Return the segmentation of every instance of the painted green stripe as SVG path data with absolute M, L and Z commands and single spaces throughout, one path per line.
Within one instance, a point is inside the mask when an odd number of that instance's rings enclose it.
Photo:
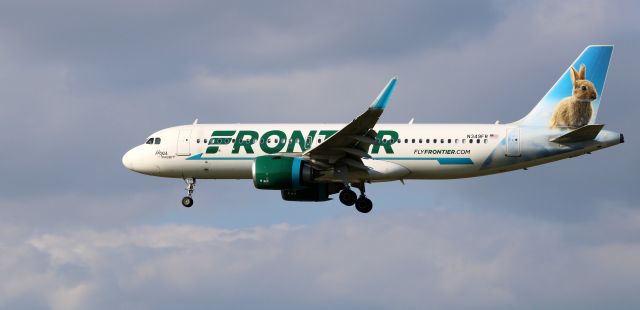
M 433 160 L 438 161 L 439 164 L 444 165 L 470 165 L 474 164 L 471 158 L 446 158 L 424 157 L 373 157 L 373 159 L 380 160 L 391 160 L 402 161 L 429 160 Z M 253 160 L 256 158 L 254 157 L 202 157 L 202 153 L 189 157 L 185 160 Z
M 439 164 L 444 165 L 460 165 L 473 164 L 472 158 L 444 158 L 422 157 L 374 157 L 374 159 L 381 160 L 407 160 L 405 161 L 414 160 L 436 160 Z
M 204 154 L 200 153 L 193 156 L 186 158 L 186 160 L 253 160 L 256 158 L 254 157 L 202 157 L 203 155 Z

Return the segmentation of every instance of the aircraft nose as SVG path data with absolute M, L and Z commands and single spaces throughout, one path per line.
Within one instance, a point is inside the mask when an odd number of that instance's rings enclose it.
M 134 170 L 133 166 L 132 153 L 133 149 L 128 151 L 123 155 L 122 160 L 122 162 L 125 167 L 130 170 Z

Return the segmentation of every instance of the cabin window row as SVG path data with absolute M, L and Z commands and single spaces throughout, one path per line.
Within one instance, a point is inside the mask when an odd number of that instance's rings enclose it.
M 456 144 L 460 143 L 465 144 L 469 143 L 470 144 L 479 144 L 484 143 L 484 144 L 488 143 L 488 139 L 442 139 L 444 138 L 436 139 L 417 139 L 404 139 L 404 144 L 414 143 L 412 144 L 419 143 L 429 143 L 438 144 L 436 143 L 445 144 L 449 144 L 453 143 Z M 403 139 L 382 139 L 382 143 L 403 143 Z M 380 142 L 377 138 L 376 141 L 378 143 Z
M 260 143 L 279 143 L 279 139 L 248 139 L 244 140 L 241 140 L 240 143 L 245 144 L 252 143 L 256 143 L 260 140 Z M 237 139 L 231 138 L 217 138 L 213 138 L 210 140 L 215 140 L 216 143 L 235 143 Z M 288 142 L 291 143 L 302 143 L 311 144 L 313 140 L 309 139 L 305 140 L 293 139 L 289 139 Z M 210 141 L 206 139 L 196 139 L 196 143 L 203 143 L 207 144 L 209 142 L 213 142 L 215 141 Z M 323 139 L 317 139 L 317 143 L 321 143 Z
M 467 143 L 474 144 L 488 143 L 488 139 L 442 139 L 404 139 L 404 144 L 413 143 L 413 144 L 418 143 L 449 144 L 453 143 L 456 144 L 460 143 L 465 144 Z M 279 143 L 279 139 L 247 139 L 241 141 L 242 144 L 253 144 L 258 142 L 263 143 Z M 376 143 L 397 143 L 403 143 L 403 139 L 381 139 L 383 140 L 375 139 Z M 303 140 L 293 139 L 289 139 L 288 143 L 302 143 L 311 144 L 313 140 L 309 139 Z M 217 143 L 235 143 L 237 139 L 227 138 L 218 138 Z M 206 144 L 210 141 L 206 139 L 197 139 L 195 143 L 202 143 Z M 150 138 L 147 144 L 153 144 L 153 138 Z M 160 144 L 160 138 L 156 138 L 155 144 Z M 317 139 L 317 143 L 321 143 L 323 139 Z

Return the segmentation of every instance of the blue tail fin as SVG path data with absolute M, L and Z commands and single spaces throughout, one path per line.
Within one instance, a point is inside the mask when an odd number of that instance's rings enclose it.
M 613 50 L 613 45 L 591 45 L 584 50 L 528 115 L 521 119 L 516 124 L 526 126 L 572 127 L 579 127 L 594 123 L 599 108 L 608 69 Z

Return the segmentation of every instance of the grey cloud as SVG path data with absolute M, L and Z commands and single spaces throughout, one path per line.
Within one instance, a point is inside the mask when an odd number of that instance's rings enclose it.
M 10 307 L 26 300 L 25 295 L 34 296 L 29 302 L 63 308 L 101 308 L 105 307 L 132 308 L 214 307 L 255 308 L 309 307 L 314 308 L 490 308 L 598 308 L 602 307 L 629 308 L 638 302 L 634 289 L 638 284 L 637 263 L 640 258 L 640 241 L 637 237 L 640 217 L 636 208 L 605 205 L 596 218 L 572 224 L 564 224 L 478 211 L 451 211 L 440 209 L 379 215 L 364 219 L 336 219 L 304 227 L 285 225 L 239 230 L 231 230 L 189 225 L 173 225 L 133 227 L 123 230 L 71 230 L 64 233 L 33 234 L 6 248 L 0 256 L 6 281 L 1 284 L 0 304 Z
M 20 135 L 12 134 L 3 137 L 4 143 L 18 149 L 38 149 L 12 157 L 12 163 L 3 162 L 6 177 L 1 182 L 0 190 L 9 201 L 17 201 L 26 195 L 60 196 L 82 193 L 82 197 L 101 199 L 108 194 L 126 195 L 159 187 L 172 188 L 177 198 L 181 195 L 181 182 L 135 176 L 121 167 L 121 154 L 159 128 L 192 121 L 196 117 L 205 122 L 346 122 L 369 103 L 390 76 L 398 74 L 401 81 L 382 122 L 403 122 L 414 116 L 418 122 L 493 122 L 496 118 L 507 121 L 516 119 L 528 111 L 577 53 L 592 40 L 589 33 L 568 29 L 554 37 L 545 29 L 560 28 L 564 20 L 561 13 L 550 19 L 543 19 L 549 3 L 539 5 L 523 4 L 506 7 L 508 15 L 498 23 L 493 31 L 467 43 L 441 50 L 416 49 L 403 58 L 394 58 L 383 61 L 354 61 L 347 64 L 317 68 L 298 67 L 290 72 L 273 72 L 225 76 L 205 65 L 188 68 L 189 76 L 171 84 L 157 83 L 153 88 L 141 87 L 132 92 L 117 87 L 108 91 L 82 88 L 76 68 L 80 63 L 43 62 L 30 65 L 31 57 L 10 46 L 2 46 L 0 56 L 5 64 L 0 89 L 8 105 L 1 117 L 4 132 L 10 132 L 14 128 L 24 128 Z M 623 201 L 633 201 L 638 198 L 633 189 L 638 174 L 625 173 L 625 167 L 634 166 L 633 144 L 625 144 L 615 156 L 623 164 L 608 168 L 611 150 L 606 150 L 593 156 L 534 169 L 528 174 L 517 173 L 473 180 L 450 181 L 441 185 L 429 181 L 401 190 L 408 197 L 421 198 L 425 187 L 444 189 L 430 192 L 441 200 L 460 194 L 473 203 L 482 204 L 502 199 L 516 205 L 503 204 L 503 208 L 570 218 L 576 214 L 573 205 L 592 205 L 588 195 L 562 195 L 560 189 L 571 190 L 576 184 L 587 183 L 579 192 L 599 192 Z M 638 109 L 628 97 L 628 89 L 633 89 L 634 52 L 638 47 L 628 39 L 630 15 L 615 7 L 595 5 L 593 11 L 581 9 L 582 14 L 598 13 L 598 18 L 580 18 L 582 24 L 594 23 L 599 28 L 607 29 L 623 42 L 616 52 L 600 115 L 609 128 L 630 132 L 637 127 L 629 115 L 638 115 Z M 540 206 L 531 186 L 550 195 L 561 209 L 554 205 Z M 388 185 L 373 185 L 379 196 L 397 193 Z M 253 190 L 248 182 L 228 187 L 239 193 Z M 166 14 L 168 4 L 153 9 L 149 14 L 152 22 L 154 14 Z M 227 186 L 214 182 L 211 196 Z M 566 16 L 573 13 L 571 5 L 560 7 Z M 144 10 L 134 5 L 131 9 L 134 16 Z M 600 29 L 596 37 L 605 38 L 609 32 Z M 618 23 L 610 23 L 608 17 L 616 13 Z M 82 152 L 75 152 L 70 145 L 82 145 Z M 284 30 L 286 22 L 272 21 Z M 105 9 L 105 14 L 122 9 L 117 6 L 113 9 Z M 554 182 L 544 182 L 551 171 Z M 291 119 L 290 109 L 301 112 Z M 585 176 L 583 180 L 574 180 L 577 174 Z M 270 204 L 278 204 L 276 194 Z M 387 203 L 386 198 L 377 198 L 380 203 Z M 601 173 L 605 169 L 613 169 L 610 173 Z M 86 10 L 100 10 L 89 6 Z M 505 181 L 513 186 L 502 186 Z M 42 10 L 31 14 L 44 14 Z M 204 188 L 197 191 L 202 196 Z
M 285 1 L 264 3 L 192 1 L 180 4 L 168 1 L 131 3 L 118 1 L 99 4 L 70 1 L 51 3 L 39 3 L 35 11 L 33 3 L 20 1 L 3 5 L 0 28 L 33 57 L 43 57 L 51 62 L 72 63 L 83 82 L 96 81 L 126 87 L 142 87 L 183 78 L 191 65 L 205 65 L 215 71 L 230 75 L 246 73 L 283 71 L 364 60 L 374 61 L 392 57 L 401 57 L 417 49 L 439 47 L 489 30 L 500 18 L 500 10 L 489 1 L 464 3 L 464 10 L 455 2 L 433 2 L 413 1 L 399 2 L 374 1 L 363 5 L 359 3 L 335 1 L 319 3 L 313 2 Z
M 497 24 L 494 31 L 468 43 L 442 50 L 414 49 L 410 56 L 379 61 L 354 61 L 344 65 L 309 68 L 303 66 L 290 72 L 272 72 L 248 75 L 225 76 L 205 65 L 190 67 L 188 76 L 172 84 L 158 83 L 153 88 L 141 87 L 134 92 L 117 88 L 108 91 L 82 88 L 76 68 L 80 63 L 50 63 L 45 60 L 30 66 L 31 57 L 11 46 L 3 46 L 0 53 L 4 63 L 0 89 L 8 105 L 1 117 L 4 132 L 24 127 L 20 135 L 13 134 L 3 137 L 4 143 L 18 149 L 30 149 L 37 140 L 37 150 L 12 157 L 13 161 L 3 163 L 5 174 L 0 191 L 11 201 L 29 195 L 72 195 L 79 192 L 97 199 L 111 193 L 123 195 L 164 185 L 180 196 L 182 183 L 133 175 L 121 167 L 120 155 L 158 128 L 192 121 L 196 117 L 205 122 L 346 122 L 369 103 L 390 76 L 399 74 L 400 84 L 382 122 L 404 122 L 414 116 L 418 122 L 486 122 L 515 120 L 531 108 L 564 68 L 586 44 L 593 43 L 589 33 L 569 29 L 554 36 L 546 29 L 561 28 L 564 22 L 561 14 L 543 20 L 550 4 L 541 5 L 523 4 L 509 7 L 509 14 Z M 580 209 L 571 206 L 592 205 L 588 195 L 561 195 L 562 191 L 581 183 L 583 192 L 604 192 L 605 196 L 627 201 L 637 199 L 633 186 L 637 181 L 637 174 L 625 173 L 625 167 L 634 166 L 633 144 L 624 144 L 615 156 L 623 164 L 608 168 L 611 149 L 592 156 L 534 169 L 527 174 L 517 173 L 479 179 L 445 182 L 443 186 L 430 182 L 400 190 L 408 197 L 421 197 L 425 187 L 445 189 L 431 191 L 443 201 L 454 195 L 463 195 L 471 202 L 482 204 L 500 199 L 517 204 L 503 208 L 570 218 Z M 631 133 L 637 127 L 629 115 L 638 115 L 638 109 L 628 97 L 628 89 L 633 89 L 635 67 L 634 52 L 638 47 L 628 39 L 630 15 L 617 7 L 595 5 L 593 12 L 606 17 L 579 19 L 582 24 L 595 23 L 594 28 L 610 29 L 611 35 L 622 40 L 616 51 L 600 115 L 609 128 Z M 539 205 L 532 183 L 539 192 L 549 193 L 561 207 Z M 382 194 L 395 194 L 388 185 L 375 185 L 373 190 Z M 238 193 L 252 190 L 249 182 L 230 186 Z M 167 8 L 161 5 L 148 14 L 166 14 Z M 73 152 L 68 146 L 82 144 L 82 152 Z M 572 5 L 558 10 L 566 15 L 572 14 Z M 601 29 L 595 37 L 604 38 L 610 34 Z M 552 169 L 554 182 L 543 182 Z M 226 186 L 217 182 L 211 195 Z M 505 182 L 524 186 L 508 186 L 499 191 Z M 291 119 L 290 109 L 301 112 Z M 616 23 L 609 22 L 612 15 L 617 15 Z M 574 180 L 577 174 L 585 176 L 583 180 Z M 132 14 L 142 10 L 134 5 Z M 603 175 L 603 169 L 614 169 Z M 376 198 L 383 204 L 386 198 Z M 591 11 L 581 9 L 584 15 Z
M 408 55 L 431 42 L 443 42 L 452 33 L 472 33 L 489 30 L 500 14 L 494 6 L 470 4 L 475 13 L 460 20 L 443 22 L 442 17 L 457 9 L 454 5 L 416 2 L 400 4 L 370 3 L 370 5 L 294 3 L 268 4 L 195 2 L 191 5 L 166 2 L 145 3 L 117 2 L 90 4 L 73 1 L 35 4 L 21 1 L 3 3 L 0 15 L 0 62 L 4 64 L 0 69 L 1 91 L 5 108 L 0 118 L 4 130 L 19 127 L 24 128 L 20 135 L 6 135 L 4 143 L 17 146 L 37 141 L 38 149 L 47 151 L 46 158 L 37 151 L 24 153 L 4 169 L 13 177 L 2 182 L 3 195 L 11 197 L 73 190 L 95 192 L 97 188 L 121 189 L 120 155 L 159 127 L 189 122 L 198 117 L 226 123 L 232 118 L 241 121 L 277 121 L 257 118 L 268 107 L 299 106 L 301 110 L 308 109 L 307 102 L 333 108 L 350 99 L 355 92 L 353 81 L 362 80 L 364 63 L 375 62 L 393 46 L 393 55 Z M 222 91 L 204 96 L 192 85 L 201 69 L 225 80 L 241 75 L 236 92 Z M 262 89 L 260 84 L 243 83 L 254 78 L 256 74 L 277 80 L 273 89 Z M 334 69 L 349 63 L 360 63 L 357 74 Z M 67 145 L 84 144 L 84 153 L 72 157 Z M 352 102 L 370 101 L 376 90 Z M 101 176 L 90 185 L 83 180 L 87 175 Z M 68 168 L 75 165 L 84 174 L 68 174 Z M 377 89 L 388 78 L 386 74 L 374 84 Z M 256 108 L 255 112 L 247 116 L 244 110 Z M 243 104 L 244 109 L 234 109 L 235 103 Z M 412 34 L 422 40 L 407 40 Z M 315 87 L 319 77 L 324 81 Z M 345 78 L 335 79 L 344 72 Z M 327 111 L 319 115 L 334 115 Z
M 299 307 L 315 301 L 319 308 L 389 307 L 486 308 L 604 308 L 637 308 L 638 217 L 636 119 L 640 114 L 634 98 L 638 30 L 636 2 L 570 1 L 463 3 L 345 4 L 273 3 L 185 3 L 128 1 L 97 4 L 59 2 L 37 6 L 28 2 L 0 3 L 0 127 L 4 154 L 0 187 L 0 270 L 5 280 L 0 285 L 0 307 L 88 308 L 119 301 L 122 307 L 205 305 Z M 203 122 L 347 122 L 364 108 L 393 74 L 401 80 L 382 122 L 474 122 L 513 121 L 527 112 L 584 46 L 594 43 L 615 43 L 616 49 L 598 120 L 626 134 L 628 143 L 590 155 L 536 168 L 477 179 L 376 184 L 367 188 L 376 205 L 374 213 L 365 218 L 335 203 L 307 204 L 281 202 L 277 192 L 255 191 L 250 182 L 216 181 L 198 182 L 196 207 L 189 210 L 179 207 L 183 181 L 146 177 L 124 170 L 120 156 L 156 129 L 191 122 L 196 116 Z M 276 223 L 307 224 L 303 228 L 287 226 L 240 229 Z

